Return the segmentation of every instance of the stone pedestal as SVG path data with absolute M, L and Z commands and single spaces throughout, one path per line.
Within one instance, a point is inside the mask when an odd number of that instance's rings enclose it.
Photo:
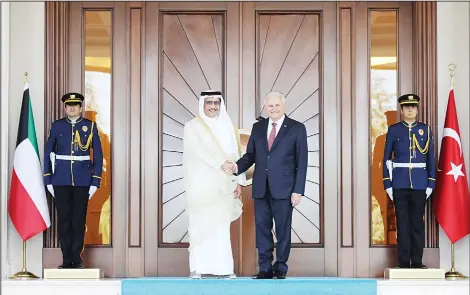
M 81 269 L 44 269 L 44 279 L 99 279 L 103 277 L 103 274 L 100 269 L 96 268 L 85 268 Z
M 384 270 L 384 278 L 387 279 L 445 279 L 445 269 L 437 269 L 433 268 L 425 269 L 418 269 L 392 268 L 388 268 Z

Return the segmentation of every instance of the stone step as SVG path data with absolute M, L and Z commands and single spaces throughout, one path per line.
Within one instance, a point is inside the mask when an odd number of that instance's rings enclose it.
M 445 279 L 445 270 L 443 269 L 432 268 L 424 269 L 418 269 L 392 268 L 388 268 L 384 270 L 384 278 L 389 279 Z
M 51 269 L 44 269 L 44 279 L 99 279 L 103 277 L 103 274 L 100 269 L 96 268 L 71 269 L 60 269 L 55 268 Z

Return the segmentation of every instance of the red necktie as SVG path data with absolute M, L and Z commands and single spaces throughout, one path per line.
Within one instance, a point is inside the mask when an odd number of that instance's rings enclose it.
M 271 131 L 269 135 L 268 142 L 268 149 L 271 150 L 271 148 L 274 142 L 276 135 L 276 127 L 277 123 L 272 123 L 272 127 L 273 126 Z

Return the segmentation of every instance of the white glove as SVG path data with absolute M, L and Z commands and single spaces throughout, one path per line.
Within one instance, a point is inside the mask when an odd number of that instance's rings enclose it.
M 390 199 L 393 201 L 393 190 L 392 188 L 388 188 L 387 190 L 386 188 L 386 191 Z
M 97 187 L 95 186 L 90 186 L 89 193 L 89 200 L 91 199 L 94 194 L 97 190 Z
M 426 190 L 426 198 L 427 200 L 430 196 L 433 190 L 434 189 L 432 189 L 428 187 Z
M 54 194 L 54 190 L 52 184 L 48 184 L 50 185 L 47 185 L 47 189 L 51 194 L 54 198 L 55 197 Z

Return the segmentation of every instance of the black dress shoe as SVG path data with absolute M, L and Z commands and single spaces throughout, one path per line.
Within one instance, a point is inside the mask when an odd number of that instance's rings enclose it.
M 252 276 L 253 279 L 272 279 L 273 277 L 273 273 L 271 272 L 261 271 L 257 274 Z
M 395 267 L 398 268 L 409 268 L 411 267 L 407 264 L 399 264 Z
M 425 265 L 421 263 L 417 264 L 411 264 L 411 268 L 418 269 L 425 269 L 429 268 Z
M 75 263 L 73 264 L 73 268 L 81 269 L 85 268 L 84 267 L 83 263 L 79 262 L 81 263 Z
M 278 279 L 285 279 L 286 277 L 286 273 L 278 270 L 277 270 L 275 271 L 274 272 L 274 277 L 276 277 Z
M 66 269 L 71 268 L 73 267 L 72 263 L 64 263 L 62 264 L 57 268 L 62 269 Z

